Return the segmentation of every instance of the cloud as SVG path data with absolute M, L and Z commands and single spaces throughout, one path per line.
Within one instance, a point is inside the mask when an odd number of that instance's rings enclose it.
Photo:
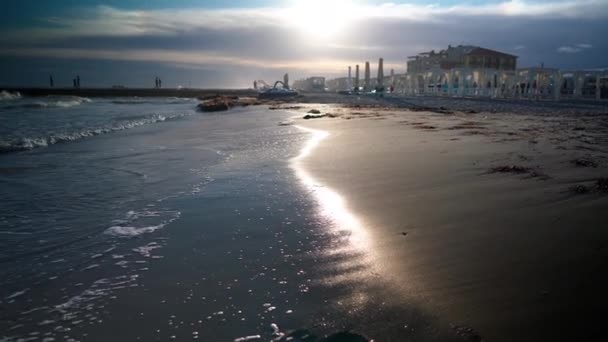
M 110 36 L 177 35 L 201 29 L 218 31 L 236 29 L 245 30 L 263 27 L 269 30 L 293 27 L 294 18 L 304 15 L 286 7 L 215 9 L 196 8 L 145 10 L 123 10 L 107 6 L 97 6 L 67 17 L 58 17 L 42 18 L 47 25 L 43 27 L 9 31 L 5 32 L 5 36 L 23 40 L 56 39 L 68 37 Z M 514 17 L 544 19 L 567 18 L 584 18 L 589 19 L 608 18 L 608 0 L 573 0 L 544 2 L 540 3 L 531 1 L 517 0 L 510 0 L 486 5 L 458 5 L 446 6 L 405 3 L 386 3 L 379 5 L 352 5 L 344 9 L 334 6 L 328 9 L 334 12 L 327 15 L 338 17 L 342 15 L 339 11 L 347 11 L 350 21 L 354 22 L 372 19 L 403 20 L 418 22 L 443 22 L 465 17 Z
M 350 64 L 354 65 L 357 61 L 326 58 L 308 59 L 273 60 L 271 64 L 264 60 L 260 60 L 247 57 L 228 56 L 206 51 L 181 51 L 159 50 L 101 50 L 54 48 L 22 48 L 18 49 L 5 49 L 0 51 L 0 56 L 14 56 L 47 57 L 67 59 L 86 59 L 152 62 L 162 62 L 182 68 L 190 67 L 194 69 L 200 69 L 204 66 L 227 66 L 250 67 L 264 69 L 271 69 L 309 71 L 313 68 L 320 72 L 332 72 L 341 69 Z M 395 65 L 387 64 L 387 67 L 395 67 Z
M 443 49 L 449 44 L 469 44 L 519 54 L 518 65 L 523 67 L 544 62 L 548 67 L 591 68 L 605 65 L 604 57 L 608 52 L 608 41 L 596 33 L 608 31 L 608 0 L 551 0 L 547 2 L 514 0 L 484 5 L 455 5 L 451 6 L 410 4 L 355 5 L 347 11 L 348 22 L 342 31 L 329 35 L 312 36 L 290 21 L 297 14 L 288 8 L 183 9 L 127 10 L 104 6 L 95 7 L 59 17 L 47 18 L 43 26 L 6 30 L 0 36 L 0 58 L 18 60 L 23 57 L 52 58 L 54 62 L 68 64 L 81 58 L 94 64 L 95 60 L 157 63 L 185 70 L 219 70 L 239 76 L 277 72 L 291 72 L 295 78 L 312 74 L 335 76 L 344 74 L 348 65 L 363 64 L 365 60 L 375 63 L 379 57 L 384 57 L 386 66 L 400 73 L 405 71 L 407 57 L 422 51 Z M 567 55 L 577 53 L 575 60 Z M 594 53 L 579 53 L 586 50 Z M 0 83 L 4 77 L 0 72 Z
M 556 50 L 560 53 L 571 53 L 569 54 L 575 53 L 579 53 L 587 49 L 591 49 L 593 46 L 590 44 L 583 43 L 573 46 L 561 46 Z

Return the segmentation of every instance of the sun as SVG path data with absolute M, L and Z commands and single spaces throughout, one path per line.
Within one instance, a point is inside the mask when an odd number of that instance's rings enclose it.
M 345 0 L 292 0 L 292 6 L 289 8 L 286 20 L 288 25 L 294 27 L 313 38 L 317 39 L 330 38 L 345 31 L 352 22 L 356 13 L 356 8 L 353 1 Z

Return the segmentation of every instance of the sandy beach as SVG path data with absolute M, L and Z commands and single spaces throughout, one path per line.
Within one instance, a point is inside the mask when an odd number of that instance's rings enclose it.
M 361 224 L 350 232 L 369 262 L 342 275 L 355 283 L 363 283 L 361 271 L 377 274 L 380 280 L 368 287 L 373 294 L 380 291 L 393 310 L 413 305 L 467 340 L 502 341 L 573 341 L 601 335 L 602 317 L 605 312 L 608 259 L 606 220 L 608 216 L 608 170 L 608 122 L 604 116 L 598 116 L 606 107 L 595 106 L 594 111 L 569 109 L 551 116 L 513 110 L 505 106 L 500 113 L 491 113 L 477 107 L 474 114 L 445 108 L 448 113 L 403 110 L 378 106 L 354 108 L 350 105 L 321 105 L 309 104 L 299 109 L 299 115 L 313 108 L 333 116 L 311 120 L 297 120 L 296 124 L 325 136 L 311 154 L 301 161 L 303 169 L 313 178 L 321 198 L 326 190 L 342 196 L 344 209 L 337 209 L 336 218 L 345 210 Z M 350 303 L 361 310 L 377 304 L 374 300 L 361 301 L 366 295 L 353 291 Z M 378 340 L 393 340 L 389 332 L 394 322 L 387 322 Z M 442 98 L 432 104 L 441 105 Z

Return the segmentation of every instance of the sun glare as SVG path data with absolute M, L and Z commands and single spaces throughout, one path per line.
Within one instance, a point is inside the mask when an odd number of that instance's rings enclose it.
M 356 7 L 353 1 L 345 0 L 294 0 L 288 14 L 287 19 L 289 25 L 295 27 L 315 39 L 329 38 L 344 31 L 352 21 L 355 14 Z

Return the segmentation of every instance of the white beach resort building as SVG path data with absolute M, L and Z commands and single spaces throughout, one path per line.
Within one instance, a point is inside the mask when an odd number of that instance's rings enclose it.
M 382 84 L 395 86 L 388 88 L 398 94 L 505 98 L 544 99 L 558 100 L 564 98 L 604 100 L 608 98 L 608 70 L 580 70 L 566 71 L 542 66 L 538 67 L 517 68 L 517 56 L 477 46 L 461 45 L 455 47 L 449 46 L 445 50 L 424 52 L 407 58 L 407 73 L 397 75 L 391 74 L 390 79 L 379 73 L 383 80 L 367 79 L 369 72 L 366 67 L 366 78 L 362 91 L 369 91 L 372 85 Z M 327 81 L 329 90 L 336 90 L 350 84 L 350 77 Z M 383 68 L 379 64 L 379 72 Z

